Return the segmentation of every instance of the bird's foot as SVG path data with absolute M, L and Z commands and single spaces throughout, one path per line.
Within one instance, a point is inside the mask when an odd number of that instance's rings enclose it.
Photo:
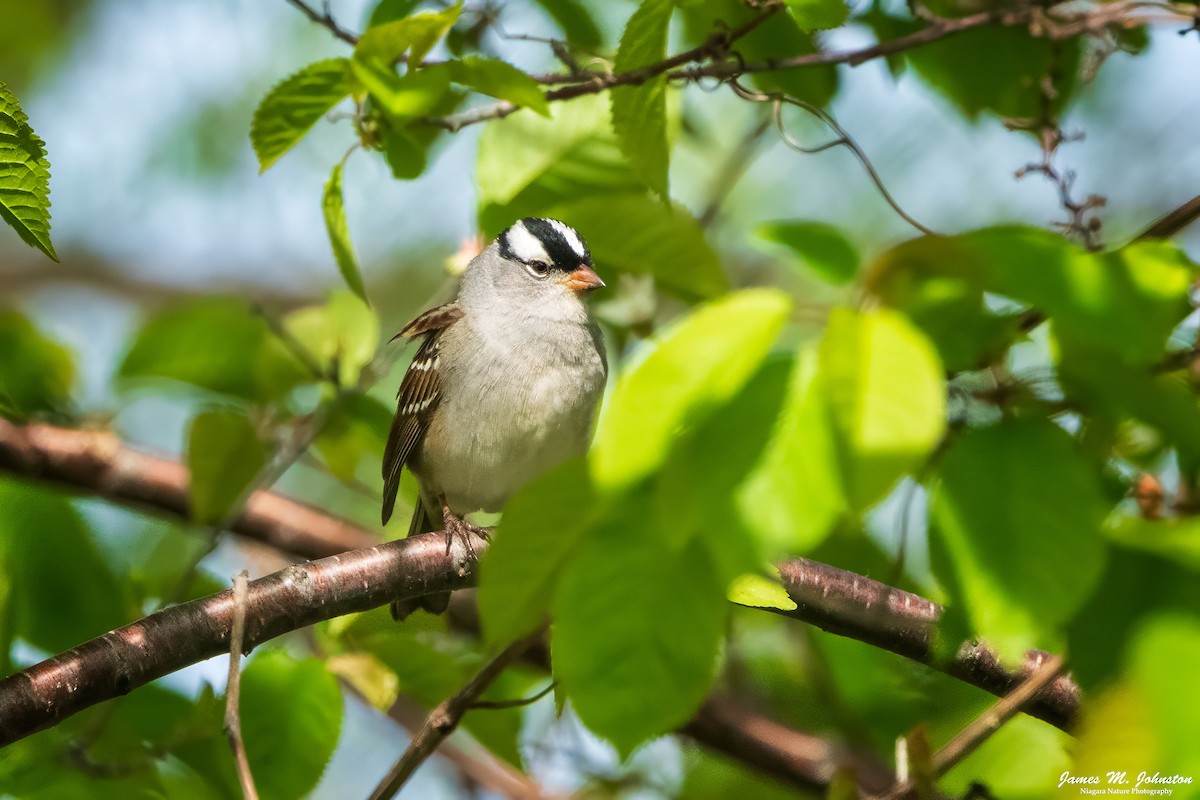
M 446 539 L 446 555 L 450 554 L 454 539 L 459 539 L 472 559 L 476 559 L 477 555 L 472 540 L 472 536 L 477 536 L 487 542 L 491 542 L 491 533 L 489 529 L 474 524 L 454 514 L 447 507 L 443 507 L 443 515 L 444 531 Z

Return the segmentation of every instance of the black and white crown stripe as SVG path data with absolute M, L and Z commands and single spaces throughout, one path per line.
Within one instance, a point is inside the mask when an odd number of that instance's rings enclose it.
M 591 265 L 591 255 L 581 236 L 573 228 L 558 220 L 535 218 L 525 218 L 515 223 L 502 233 L 499 239 L 501 255 L 527 264 L 534 263 L 547 264 L 563 270 L 571 271 L 583 264 Z

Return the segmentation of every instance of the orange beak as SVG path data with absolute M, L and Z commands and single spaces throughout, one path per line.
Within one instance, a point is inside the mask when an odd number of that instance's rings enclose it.
M 604 282 L 589 266 L 582 264 L 568 275 L 565 284 L 568 288 L 577 293 L 582 293 L 605 286 Z

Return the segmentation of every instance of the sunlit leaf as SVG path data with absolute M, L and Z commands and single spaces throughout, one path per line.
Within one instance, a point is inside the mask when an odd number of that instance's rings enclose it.
M 281 651 L 259 653 L 250 660 L 242 674 L 240 716 L 246 752 L 257 787 L 263 796 L 283 800 L 307 796 L 319 780 L 337 744 L 343 717 L 343 700 L 335 677 L 316 659 L 297 660 Z
M 589 534 L 564 569 L 554 601 L 553 668 L 580 719 L 596 734 L 609 741 L 625 756 L 647 739 L 674 729 L 690 717 L 704 698 L 714 677 L 715 661 L 728 610 L 723 586 L 703 548 L 695 540 L 681 551 L 673 551 L 646 526 L 651 500 L 643 493 L 627 497 L 621 507 Z
M 818 357 L 814 347 L 805 347 L 797 355 L 790 379 L 787 398 L 769 447 L 738 493 L 738 504 L 747 523 L 772 553 L 803 554 L 819 544 L 832 530 L 835 522 L 849 507 L 843 490 L 837 450 L 825 395 L 818 382 Z
M 1099 579 L 1107 553 L 1099 529 L 1106 511 L 1094 466 L 1084 460 L 1067 434 L 1048 421 L 1022 418 L 961 434 L 939 465 L 940 483 L 934 500 L 933 567 L 938 576 L 965 611 L 975 630 L 1010 660 L 1039 643 L 1078 611 Z
M 612 90 L 612 125 L 622 150 L 646 185 L 663 198 L 668 197 L 668 172 L 669 148 L 667 139 L 666 96 L 666 76 L 657 76 L 638 86 L 617 87 Z M 644 0 L 627 23 L 614 62 L 614 72 L 628 72 L 662 60 L 665 56 L 668 27 L 674 7 L 674 0 Z
M 549 105 L 540 84 L 520 70 L 504 61 L 477 56 L 469 56 L 462 59 L 449 62 L 445 65 L 451 80 L 483 94 L 509 101 L 519 106 L 527 107 L 543 116 L 549 116 Z
M 334 167 L 329 180 L 325 187 L 322 203 L 322 208 L 327 232 L 336 262 L 343 278 L 352 291 L 366 302 L 366 294 L 357 260 L 350 237 L 343 202 L 342 179 L 343 163 L 339 162 Z
M 827 395 L 847 498 L 853 507 L 863 509 L 882 498 L 902 475 L 916 467 L 931 453 L 945 430 L 945 373 L 929 341 L 900 315 L 886 310 L 859 313 L 846 309 L 835 309 L 820 349 L 821 384 Z
M 630 485 L 659 467 L 680 427 L 697 422 L 706 413 L 733 396 L 754 373 L 778 335 L 790 309 L 790 301 L 780 291 L 755 288 L 732 294 L 694 310 L 662 337 L 647 356 L 621 376 L 607 407 L 592 451 L 591 472 L 599 484 L 607 487 Z
M 335 375 L 340 386 L 347 387 L 355 386 L 363 367 L 371 361 L 379 344 L 380 332 L 378 318 L 368 305 L 357 296 L 345 290 L 331 292 L 328 302 L 323 305 L 302 308 L 288 314 L 283 321 L 285 329 L 317 362 L 324 372 Z
M 348 59 L 336 58 L 313 63 L 276 85 L 262 100 L 255 112 L 251 126 L 250 137 L 262 171 L 266 171 L 276 160 L 290 149 L 335 105 L 350 94 L 351 88 L 347 73 Z
M 190 473 L 189 500 L 192 518 L 198 522 L 214 524 L 222 522 L 234 511 L 235 507 L 266 462 L 267 452 L 249 419 L 241 412 L 231 409 L 220 409 L 201 413 L 194 418 L 189 430 L 187 446 L 187 461 Z
M 351 62 L 353 74 L 377 103 L 389 120 L 398 125 L 430 113 L 439 105 L 449 88 L 450 77 L 445 65 L 439 65 L 398 75 L 388 63 L 376 58 L 357 58 Z
M 325 662 L 327 670 L 349 683 L 373 708 L 385 713 L 392 707 L 399 695 L 399 681 L 396 674 L 369 653 L 362 652 L 338 654 L 328 657 Z
M 37 412 L 61 410 L 68 404 L 75 373 L 73 362 L 68 351 L 39 332 L 27 318 L 17 312 L 0 309 L 0 417 L 9 416 L 22 418 Z
M 49 164 L 44 143 L 34 132 L 16 96 L 0 81 L 0 216 L 28 244 L 40 250 L 53 260 L 58 261 L 50 236 Z
M 462 8 L 461 1 L 438 12 L 423 12 L 402 18 L 372 25 L 360 38 L 355 50 L 354 58 L 355 62 L 372 60 L 388 66 L 407 53 L 411 67 L 419 64 L 432 47 L 442 38 L 458 18 Z
M 795 610 L 797 605 L 780 583 L 769 580 L 758 574 L 749 573 L 738 577 L 727 591 L 729 601 L 742 605 L 761 608 L 770 608 L 788 611 Z
M 586 466 L 581 458 L 568 462 L 529 484 L 508 503 L 495 541 L 481 564 L 479 591 L 480 614 L 486 639 L 493 644 L 507 643 L 535 629 L 544 619 L 564 564 L 576 547 L 590 524 L 595 498 Z
M 1193 777 L 1194 782 L 1200 769 L 1200 754 L 1194 745 L 1200 738 L 1200 697 L 1190 670 L 1182 666 L 1200 663 L 1200 619 L 1196 615 L 1162 614 L 1150 620 L 1137 635 L 1129 655 L 1129 670 L 1147 704 L 1153 729 L 1157 731 L 1163 744 L 1164 764 L 1167 773 Z

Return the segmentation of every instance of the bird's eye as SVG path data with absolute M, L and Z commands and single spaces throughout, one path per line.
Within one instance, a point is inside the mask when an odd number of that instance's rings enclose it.
M 526 263 L 527 270 L 536 278 L 545 278 L 549 273 L 551 267 L 548 263 L 541 261 L 531 261 Z

